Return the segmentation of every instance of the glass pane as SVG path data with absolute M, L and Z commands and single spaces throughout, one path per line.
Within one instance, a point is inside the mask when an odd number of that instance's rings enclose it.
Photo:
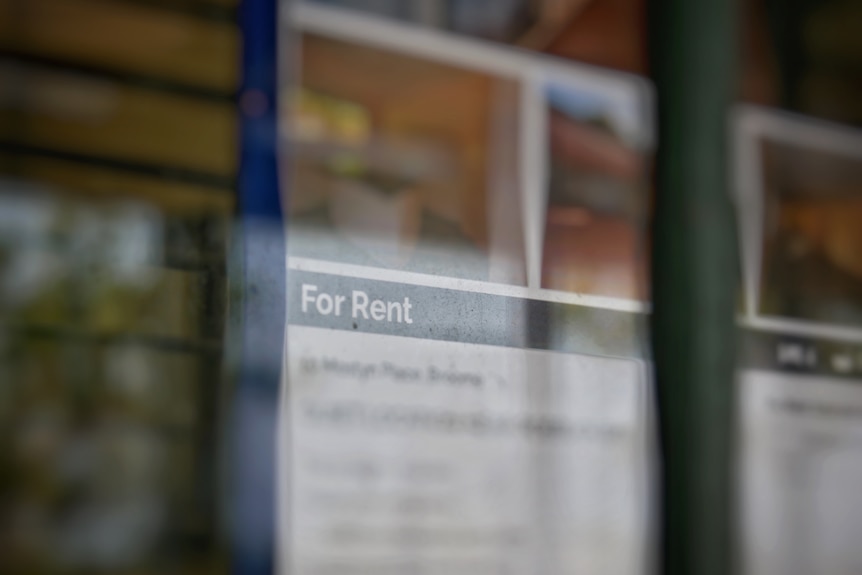
M 239 58 L 237 27 L 229 10 L 205 15 L 194 2 L 150 3 L 39 0 L 35 2 L 3 2 L 5 55 L 0 65 L 0 124 L 3 128 L 0 155 L 0 515 L 0 571 L 7 573 L 74 574 L 227 573 L 228 567 L 222 487 L 229 384 L 224 367 L 228 249 L 236 202 L 237 140 L 235 91 Z

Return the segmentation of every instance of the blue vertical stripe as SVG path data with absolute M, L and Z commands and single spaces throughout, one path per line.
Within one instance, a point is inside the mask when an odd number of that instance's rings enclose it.
M 277 97 L 278 85 L 277 62 L 278 0 L 243 0 L 240 10 L 242 37 L 242 84 L 238 100 L 241 126 L 238 219 L 236 228 L 232 278 L 235 284 L 232 288 L 235 319 L 234 347 L 239 353 L 236 391 L 232 404 L 230 473 L 232 556 L 233 572 L 242 575 L 269 575 L 274 572 L 275 536 L 276 434 L 285 319 L 285 236 L 277 164 Z

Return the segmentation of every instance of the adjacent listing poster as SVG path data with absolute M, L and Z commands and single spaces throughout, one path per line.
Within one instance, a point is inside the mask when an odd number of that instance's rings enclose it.
M 862 133 L 841 126 L 759 108 L 745 108 L 737 116 L 738 196 L 742 234 L 745 296 L 743 362 L 740 372 L 740 536 L 744 572 L 750 575 L 847 574 L 862 572 L 862 550 L 858 544 L 862 515 L 858 489 L 862 481 L 862 225 Z
M 643 236 L 650 150 L 649 90 L 639 79 L 531 57 L 517 52 L 330 9 L 302 7 L 292 17 L 297 58 L 295 79 L 283 104 L 291 215 L 288 238 L 288 329 L 279 454 L 279 572 L 300 575 L 409 574 L 631 574 L 651 571 L 650 390 L 644 343 Z

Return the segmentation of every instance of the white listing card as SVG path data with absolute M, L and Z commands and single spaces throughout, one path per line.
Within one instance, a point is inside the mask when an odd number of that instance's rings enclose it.
M 288 327 L 289 352 L 283 409 L 281 455 L 282 571 L 296 575 L 421 573 L 429 575 L 477 574 L 628 574 L 645 572 L 647 478 L 643 363 L 631 360 L 295 326 Z

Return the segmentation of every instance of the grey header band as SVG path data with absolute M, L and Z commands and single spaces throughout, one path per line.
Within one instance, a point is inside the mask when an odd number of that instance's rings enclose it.
M 820 375 L 862 383 L 862 344 L 819 337 L 793 335 L 747 329 L 741 331 L 740 365 L 744 368 L 790 373 Z
M 340 330 L 467 343 L 641 359 L 645 358 L 645 314 L 496 295 L 294 270 L 288 270 L 288 320 L 290 324 Z

